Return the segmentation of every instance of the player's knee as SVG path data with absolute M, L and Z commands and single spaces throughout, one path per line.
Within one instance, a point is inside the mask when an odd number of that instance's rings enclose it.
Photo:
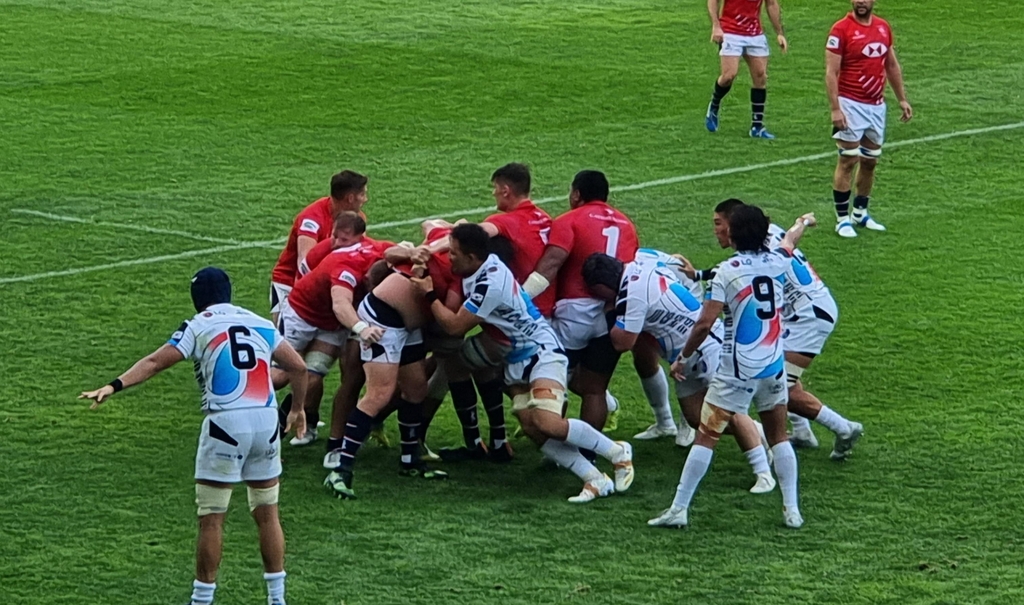
M 251 513 L 261 506 L 273 506 L 278 504 L 279 500 L 280 483 L 273 486 L 268 488 L 258 488 L 248 487 L 247 491 L 249 508 Z
M 549 412 L 561 417 L 563 403 L 565 396 L 564 390 L 544 387 L 532 389 L 530 393 L 530 400 L 527 406 L 531 409 L 541 410 Z
M 202 517 L 213 514 L 222 514 L 226 513 L 229 505 L 232 493 L 231 488 L 221 488 L 197 483 L 195 490 L 196 494 L 197 516 Z
M 307 371 L 321 377 L 326 376 L 330 371 L 335 359 L 334 357 L 326 353 L 318 351 L 310 351 L 305 357 Z
M 861 164 L 862 168 L 867 162 L 873 168 L 878 159 L 882 154 L 882 149 L 880 148 L 874 149 L 862 146 L 857 151 L 861 158 Z
M 716 439 L 720 437 L 726 430 L 731 420 L 732 416 L 730 412 L 704 402 L 701 412 L 700 425 L 699 429 L 702 433 Z

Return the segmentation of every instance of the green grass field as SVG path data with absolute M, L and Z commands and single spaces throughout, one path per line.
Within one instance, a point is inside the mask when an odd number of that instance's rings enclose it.
M 703 4 L 656 0 L 457 2 L 438 1 L 0 0 L 0 339 L 6 352 L 0 359 L 0 601 L 12 604 L 185 603 L 193 575 L 194 510 L 191 477 L 199 415 L 197 391 L 186 363 L 93 413 L 74 396 L 101 385 L 162 342 L 191 311 L 187 278 L 206 263 L 224 267 L 235 279 L 237 303 L 265 313 L 269 271 L 295 212 L 326 191 L 329 176 L 345 166 L 371 175 L 369 215 L 377 224 L 489 205 L 490 171 L 513 159 L 533 165 L 537 198 L 563 198 L 576 169 L 600 167 L 617 186 L 792 159 L 798 162 L 620 192 L 612 199 L 639 224 L 644 245 L 685 253 L 702 265 L 723 258 L 710 231 L 711 206 L 728 196 L 762 204 L 784 222 L 809 209 L 828 219 L 833 158 L 823 80 L 823 43 L 831 24 L 849 8 L 839 0 L 784 0 L 791 53 L 771 60 L 767 119 L 778 141 L 749 140 L 746 75 L 723 104 L 723 131 L 709 136 L 701 120 L 718 66 Z M 452 466 L 448 484 L 413 484 L 395 474 L 396 452 L 367 447 L 358 464 L 359 501 L 334 501 L 320 488 L 322 447 L 286 451 L 282 513 L 289 543 L 289 602 L 315 604 L 754 603 L 999 603 L 1024 602 L 1020 528 L 1022 353 L 1022 292 L 1021 127 L 922 142 L 923 137 L 1022 123 L 1024 13 L 1015 1 L 882 0 L 876 10 L 892 22 L 917 118 L 904 126 L 890 113 L 889 148 L 879 168 L 873 209 L 890 231 L 840 242 L 826 221 L 802 246 L 837 297 L 843 316 L 826 352 L 807 375 L 807 385 L 839 412 L 866 424 L 866 435 L 848 464 L 830 463 L 827 449 L 800 452 L 803 530 L 782 528 L 779 495 L 751 497 L 747 463 L 731 443 L 724 443 L 694 503 L 688 532 L 651 531 L 643 523 L 669 504 L 685 454 L 667 442 L 637 444 L 638 480 L 631 492 L 576 509 L 564 501 L 579 484 L 566 472 L 540 470 L 536 449 L 522 441 L 513 466 Z M 264 599 L 255 534 L 239 490 L 229 517 L 218 604 L 261 603 Z M 649 424 L 650 414 L 627 362 L 613 384 L 627 412 L 616 435 L 624 439 Z M 460 440 L 450 406 L 431 432 L 435 447 Z M 416 239 L 416 226 L 370 227 L 377 237 Z M 93 221 L 82 224 L 18 212 L 25 209 Z M 546 206 L 554 214 L 568 207 L 561 199 Z

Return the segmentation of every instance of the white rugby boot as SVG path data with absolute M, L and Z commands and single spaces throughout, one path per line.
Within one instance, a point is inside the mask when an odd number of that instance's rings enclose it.
M 656 527 L 675 528 L 685 528 L 688 524 L 688 508 L 683 508 L 671 507 L 661 512 L 659 516 L 651 519 L 647 522 L 648 526 Z
M 588 503 L 600 497 L 606 497 L 612 495 L 615 491 L 615 484 L 606 474 L 602 474 L 600 478 L 586 483 L 579 495 L 568 498 L 568 502 L 576 504 L 581 504 Z
M 633 438 L 639 440 L 653 440 L 665 437 L 675 437 L 677 434 L 677 430 L 676 426 L 667 427 L 663 427 L 656 424 L 652 424 L 645 430 L 633 436 Z

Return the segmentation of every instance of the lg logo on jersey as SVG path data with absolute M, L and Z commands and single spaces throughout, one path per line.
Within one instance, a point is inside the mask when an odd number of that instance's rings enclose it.
M 865 46 L 862 52 L 866 56 L 870 58 L 884 56 L 888 50 L 885 44 L 875 42 L 877 43 L 871 43 Z

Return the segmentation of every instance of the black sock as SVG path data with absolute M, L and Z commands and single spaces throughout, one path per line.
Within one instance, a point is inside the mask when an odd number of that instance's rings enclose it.
M 860 217 L 864 216 L 867 212 L 868 205 L 870 200 L 868 196 L 861 196 L 859 195 L 854 198 L 853 204 L 854 210 L 854 215 Z
M 477 411 L 476 392 L 472 380 L 456 382 L 450 382 L 449 387 L 454 407 L 461 425 L 466 446 L 472 449 L 476 447 L 480 440 L 480 433 L 478 424 Z
M 326 448 L 328 452 L 334 451 L 343 448 L 344 439 L 332 438 L 329 437 L 326 444 Z
M 285 432 L 285 428 L 287 425 L 287 418 L 290 412 L 292 401 L 292 394 L 289 392 L 280 402 L 278 407 L 279 427 L 280 436 L 284 438 Z
M 508 440 L 505 426 L 503 380 L 495 379 L 490 381 L 477 385 L 481 400 L 488 418 L 491 444 L 500 447 Z
M 842 219 L 848 217 L 850 203 L 849 201 L 851 193 L 850 191 L 843 191 L 833 190 L 833 196 L 837 218 Z
M 403 399 L 399 401 L 397 412 L 401 444 L 401 463 L 406 466 L 418 462 L 420 446 L 420 427 L 422 420 L 422 410 L 420 404 L 413 404 Z
M 762 88 L 752 88 L 750 92 L 750 96 L 752 116 L 752 128 L 763 128 L 764 113 L 766 100 L 766 89 Z
M 341 461 L 337 470 L 351 471 L 354 464 L 354 460 L 356 455 L 372 429 L 373 419 L 363 411 L 356 408 L 350 415 L 346 425 L 346 432 L 341 449 Z
M 315 410 L 311 411 L 306 411 L 306 422 L 307 430 L 316 430 L 320 419 L 320 415 L 319 410 Z
M 721 101 L 728 93 L 731 89 L 731 83 L 726 86 L 722 86 L 716 79 L 713 95 L 711 102 L 711 107 L 712 111 L 716 112 L 719 110 Z

